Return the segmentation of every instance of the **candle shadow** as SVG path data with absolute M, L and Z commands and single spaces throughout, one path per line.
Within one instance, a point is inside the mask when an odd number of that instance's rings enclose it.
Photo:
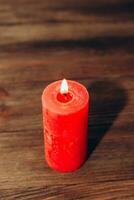
M 90 156 L 96 148 L 107 132 L 110 128 L 117 117 L 126 104 L 127 100 L 128 99 L 126 90 L 117 82 L 114 82 L 110 80 L 100 80 L 90 84 L 88 90 L 90 94 L 90 102 L 89 123 L 89 131 L 88 152 L 88 159 Z

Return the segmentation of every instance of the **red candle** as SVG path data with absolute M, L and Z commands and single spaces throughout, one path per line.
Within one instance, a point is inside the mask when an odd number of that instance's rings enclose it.
M 86 158 L 87 148 L 87 142 L 88 138 L 87 134 L 88 118 L 88 112 L 89 96 L 87 91 L 85 87 L 79 83 L 74 81 L 68 80 L 67 82 L 65 79 L 62 81 L 57 81 L 47 86 L 43 92 L 42 98 L 43 114 L 44 137 L 45 149 L 45 155 L 47 163 L 52 168 L 61 172 L 69 172 L 74 171 L 80 167 L 84 162 Z

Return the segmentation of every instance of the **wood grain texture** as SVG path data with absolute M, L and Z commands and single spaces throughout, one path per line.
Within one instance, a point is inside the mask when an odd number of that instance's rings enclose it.
M 134 5 L 133 1 L 129 0 L 111 0 L 110 2 L 105 0 L 59 0 L 55 1 L 41 0 L 0 0 L 0 200 L 77 200 L 81 199 L 88 200 L 134 200 L 134 194 L 134 96 L 134 25 L 133 21 Z M 41 95 L 43 90 L 50 82 L 64 78 L 77 80 L 85 85 L 89 90 L 91 97 L 91 107 L 89 117 L 89 148 L 87 161 L 79 170 L 73 173 L 61 174 L 50 169 L 44 160 L 43 138 L 41 104 Z

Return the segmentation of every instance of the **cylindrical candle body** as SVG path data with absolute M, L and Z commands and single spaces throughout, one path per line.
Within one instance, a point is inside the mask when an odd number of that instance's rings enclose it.
M 69 80 L 68 83 L 69 88 L 69 92 L 72 98 L 67 102 L 62 102 L 57 98 L 60 90 L 61 81 L 57 81 L 47 86 L 43 93 L 42 97 L 43 115 L 44 136 L 45 148 L 45 154 L 46 160 L 50 167 L 61 172 L 70 172 L 75 170 L 79 168 L 84 162 L 86 158 L 87 148 L 87 143 L 88 137 L 87 133 L 88 121 L 88 112 L 89 96 L 87 91 L 85 87 L 79 83 L 74 81 Z

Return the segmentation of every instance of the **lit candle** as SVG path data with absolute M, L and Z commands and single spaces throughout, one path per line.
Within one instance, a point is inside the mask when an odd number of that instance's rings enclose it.
M 61 172 L 69 172 L 74 171 L 80 167 L 84 162 L 86 158 L 87 148 L 87 142 L 88 138 L 87 134 L 88 118 L 88 112 L 89 96 L 87 91 L 85 87 L 81 84 L 77 82 L 69 80 L 67 82 L 65 79 L 62 81 L 57 81 L 47 86 L 43 92 L 42 96 L 43 116 L 44 135 L 45 151 L 45 157 L 47 162 L 50 167 Z

